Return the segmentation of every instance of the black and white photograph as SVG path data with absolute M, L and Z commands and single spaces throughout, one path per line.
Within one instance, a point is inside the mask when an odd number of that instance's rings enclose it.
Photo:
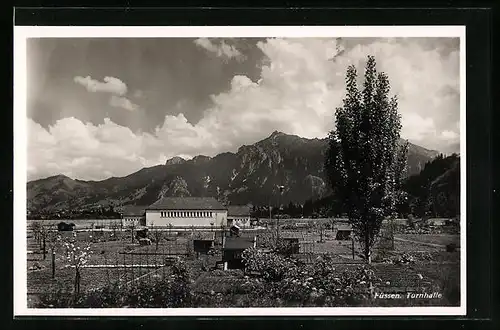
M 465 315 L 465 206 L 464 202 L 465 108 L 465 29 L 461 27 L 298 27 L 192 27 L 188 28 L 76 27 L 15 27 L 15 177 L 22 191 L 15 196 L 15 221 L 15 309 L 23 315 L 124 315 L 132 313 L 139 315 L 180 315 L 398 315 Z

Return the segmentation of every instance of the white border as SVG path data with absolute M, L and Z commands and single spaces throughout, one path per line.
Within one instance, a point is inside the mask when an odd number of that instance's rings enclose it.
M 60 27 L 14 26 L 14 197 L 14 316 L 29 316 L 33 315 L 48 316 L 184 316 L 363 316 L 378 316 L 401 315 L 413 316 L 434 315 L 466 315 L 466 186 L 465 149 L 466 145 L 465 90 L 465 26 L 274 26 L 260 26 L 256 27 L 234 26 L 230 27 L 218 26 L 159 27 L 155 26 L 129 27 L 82 27 L 78 26 Z M 27 181 L 26 106 L 26 38 L 58 38 L 64 37 L 79 38 L 87 37 L 98 38 L 182 37 L 344 37 L 460 37 L 460 105 L 461 215 L 460 220 L 461 232 L 461 307 L 364 307 L 312 308 L 195 308 L 163 309 L 27 309 L 26 238 L 26 185 Z

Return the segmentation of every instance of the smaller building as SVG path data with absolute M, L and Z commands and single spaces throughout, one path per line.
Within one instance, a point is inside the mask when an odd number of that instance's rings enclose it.
M 351 239 L 352 227 L 351 225 L 342 224 L 337 227 L 337 230 L 335 239 L 338 240 L 347 240 Z
M 243 251 L 249 248 L 256 248 L 256 237 L 234 237 L 224 237 L 223 241 L 222 256 L 223 261 L 225 270 L 230 269 L 244 269 L 244 264 L 242 258 Z
M 198 232 L 193 239 L 193 244 L 194 252 L 198 254 L 208 254 L 210 250 L 214 248 L 215 235 L 213 232 L 207 233 Z
M 240 236 L 240 228 L 239 226 L 235 224 L 236 225 L 232 225 L 229 230 L 230 234 L 230 236 Z
M 241 228 L 249 227 L 250 225 L 250 207 L 248 206 L 232 205 L 228 206 L 228 211 L 227 218 L 228 226 L 236 225 L 240 227 Z
M 145 226 L 145 214 L 146 206 L 127 205 L 123 207 L 121 214 L 122 214 L 122 218 L 121 223 L 124 228 L 131 226 Z

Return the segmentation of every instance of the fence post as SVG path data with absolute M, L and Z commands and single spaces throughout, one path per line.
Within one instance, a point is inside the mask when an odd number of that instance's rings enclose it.
M 135 277 L 135 273 L 134 269 L 135 271 L 134 256 L 133 251 L 130 252 L 131 260 L 131 283 L 134 284 Z
M 391 232 L 392 246 L 392 250 L 396 249 L 395 248 L 394 239 L 394 230 L 395 228 L 394 219 L 391 218 Z
M 107 280 L 109 286 L 111 284 L 110 279 L 109 268 L 106 266 L 108 266 L 107 261 L 106 255 L 103 252 L 104 262 L 105 260 L 105 265 Z
M 128 270 L 126 266 L 125 255 L 125 251 L 122 251 L 123 255 L 123 267 L 125 274 L 124 279 L 124 283 L 127 283 L 128 279 Z
M 118 262 L 118 258 L 114 258 L 115 260 L 115 266 L 117 279 L 116 283 L 117 285 L 120 281 L 120 270 Z
M 43 260 L 47 259 L 46 258 L 46 233 L 43 237 Z
M 352 254 L 352 258 L 353 260 L 355 259 L 354 244 L 354 238 L 351 234 L 351 241 L 352 245 L 351 243 Z
M 149 259 L 150 247 L 148 244 L 147 248 L 146 257 L 146 272 L 148 279 L 148 284 L 150 281 L 150 276 Z
M 163 246 L 163 250 L 162 259 L 163 257 L 162 272 L 163 274 L 162 281 L 165 277 L 165 246 Z
M 138 278 L 140 278 L 142 275 L 142 271 L 143 259 L 143 255 L 139 253 L 138 255 L 140 260 L 139 265 L 139 274 Z
M 52 279 L 55 279 L 55 251 L 52 251 L 52 258 L 51 262 L 52 268 Z

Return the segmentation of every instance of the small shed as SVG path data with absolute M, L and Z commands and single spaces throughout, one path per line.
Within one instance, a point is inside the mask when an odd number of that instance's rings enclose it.
M 230 236 L 240 236 L 240 228 L 239 226 L 235 224 L 230 227 Z
M 347 225 L 343 224 L 338 226 L 335 239 L 338 240 L 348 240 L 351 238 L 352 228 L 350 225 Z
M 75 226 L 74 222 L 69 224 L 64 222 L 59 222 L 57 226 L 58 227 L 58 231 L 73 231 Z
M 244 267 L 242 256 L 242 252 L 247 249 L 256 247 L 256 236 L 252 237 L 224 237 L 222 250 L 223 252 L 222 257 L 224 265 L 224 269 L 243 269 Z
M 140 228 L 136 230 L 136 237 L 137 239 L 148 238 L 148 228 Z
M 209 233 L 201 233 L 201 232 L 196 234 L 196 235 L 193 239 L 193 248 L 195 253 L 202 254 L 208 254 L 209 251 L 213 248 L 214 244 L 215 237 L 215 233 L 211 232 Z

